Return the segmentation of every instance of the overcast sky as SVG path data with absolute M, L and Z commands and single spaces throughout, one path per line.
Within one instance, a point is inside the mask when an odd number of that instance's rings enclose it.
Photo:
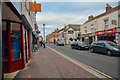
M 98 15 L 105 12 L 105 8 L 107 3 L 108 3 L 113 7 L 119 6 L 118 5 L 118 3 L 116 2 L 55 2 L 53 1 L 49 2 L 45 1 L 47 2 L 42 1 L 44 2 L 40 2 L 40 0 L 37 0 L 37 3 L 41 3 L 41 7 L 42 11 L 37 13 L 37 24 L 38 22 L 39 29 L 41 32 L 42 35 L 43 33 L 43 23 L 45 23 L 46 27 L 46 35 L 50 33 L 56 29 L 57 28 L 61 29 L 66 23 L 66 25 L 69 24 L 82 24 L 87 20 L 89 15 L 97 16 Z

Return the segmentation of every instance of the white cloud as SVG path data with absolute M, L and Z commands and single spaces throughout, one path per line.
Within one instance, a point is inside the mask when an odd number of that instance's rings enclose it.
M 44 27 L 49 28 L 54 28 L 56 26 L 51 25 L 47 25 Z
M 42 30 L 43 24 L 44 22 L 46 24 L 45 28 L 46 26 L 46 34 L 48 34 L 55 30 L 57 28 L 61 29 L 62 27 L 63 29 L 64 24 L 82 24 L 87 20 L 89 15 L 97 16 L 98 15 L 104 12 L 104 10 L 100 9 L 102 10 L 97 10 L 93 12 L 91 12 L 91 14 L 88 12 L 83 13 L 85 14 L 76 14 L 73 12 L 68 14 L 67 12 L 67 14 L 65 13 L 63 14 L 51 12 L 43 13 L 45 12 L 37 13 L 37 14 L 36 18 L 38 19 L 36 19 L 39 26 L 39 28 L 42 34 L 43 32 L 43 28 Z
M 86 19 L 86 15 L 70 14 L 62 14 L 58 13 L 46 12 L 48 13 L 43 13 L 39 14 L 38 12 L 37 17 L 37 22 L 39 23 L 40 22 L 47 23 L 51 24 L 49 23 L 54 24 L 64 24 L 75 23 L 79 23 L 84 20 Z M 50 26 L 49 25 L 49 27 L 50 27 Z

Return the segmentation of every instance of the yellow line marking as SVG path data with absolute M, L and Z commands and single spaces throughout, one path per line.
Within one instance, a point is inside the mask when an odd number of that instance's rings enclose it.
M 61 54 L 70 59 L 77 63 L 78 63 L 88 69 L 98 74 L 105 78 L 110 78 L 110 79 L 115 80 L 115 79 L 110 76 L 109 76 L 106 74 L 95 69 L 90 66 L 87 65 L 75 59 L 64 54 L 54 49 L 49 47 L 48 45 L 47 47 L 56 52 Z M 103 75 L 101 75 L 101 74 L 102 74 Z M 109 79 L 108 79 L 108 80 L 109 80 Z

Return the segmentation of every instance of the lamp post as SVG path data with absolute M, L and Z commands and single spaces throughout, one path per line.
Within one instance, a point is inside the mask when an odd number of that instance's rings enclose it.
M 45 24 L 43 24 L 43 35 L 44 45 L 44 49 L 45 47 Z

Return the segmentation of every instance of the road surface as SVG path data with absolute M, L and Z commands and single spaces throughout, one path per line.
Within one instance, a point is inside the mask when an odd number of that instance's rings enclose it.
M 89 51 L 85 50 L 81 50 L 71 49 L 71 47 L 67 45 L 68 46 L 58 46 L 55 44 L 51 43 L 47 43 L 47 47 L 48 46 L 64 54 L 77 60 L 83 63 L 84 63 L 89 66 L 93 67 L 93 68 L 98 70 L 114 78 L 118 78 L 118 58 L 120 58 L 120 57 L 112 56 L 108 56 L 103 54 L 97 53 L 92 53 Z

